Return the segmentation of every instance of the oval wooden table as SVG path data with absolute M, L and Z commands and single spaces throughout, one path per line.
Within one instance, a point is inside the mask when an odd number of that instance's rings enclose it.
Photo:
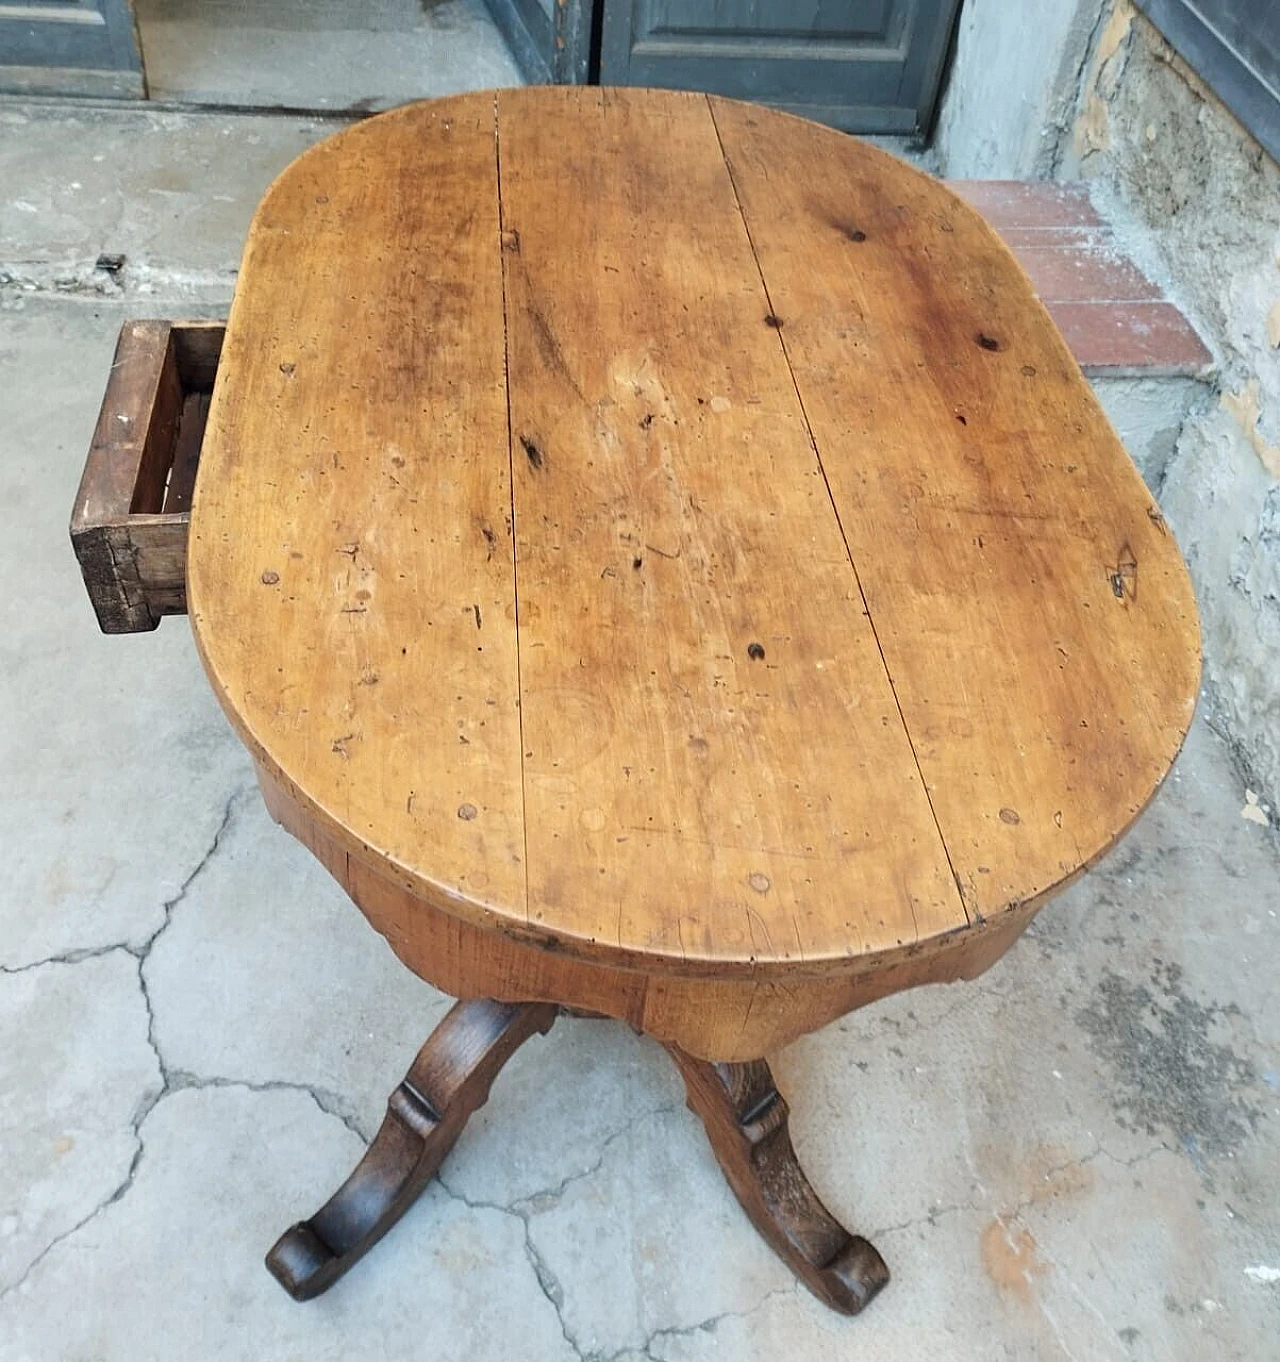
M 975 976 L 1003 954 L 1045 900 L 1116 843 L 1167 774 L 1192 717 L 1199 667 L 1196 609 L 1183 561 L 1159 512 L 1027 279 L 986 222 L 935 181 L 849 136 L 749 105 L 691 94 L 545 87 L 416 104 L 361 124 L 306 152 L 272 186 L 253 221 L 220 361 L 191 513 L 187 587 L 194 633 L 215 692 L 255 759 L 271 812 L 322 860 L 410 969 L 462 1000 L 417 1057 L 364 1161 L 332 1201 L 273 1248 L 269 1266 L 296 1297 L 323 1291 L 397 1219 L 430 1176 L 507 1056 L 562 1007 L 625 1020 L 667 1046 L 734 1190 L 758 1228 L 811 1289 L 838 1310 L 857 1311 L 888 1278 L 878 1253 L 827 1214 L 799 1170 L 764 1054 L 854 1008 L 909 986 Z

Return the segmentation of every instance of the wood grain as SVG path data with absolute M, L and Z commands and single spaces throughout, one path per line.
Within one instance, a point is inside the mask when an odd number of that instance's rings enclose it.
M 889 1281 L 889 1271 L 877 1249 L 863 1237 L 852 1235 L 828 1212 L 799 1165 L 789 1134 L 789 1107 L 777 1089 L 767 1062 L 760 1059 L 747 1064 L 708 1063 L 667 1047 L 686 1084 L 689 1107 L 701 1118 L 717 1160 L 738 1200 L 760 1233 L 810 1291 L 832 1308 L 849 1315 L 860 1313 Z
M 153 630 L 162 616 L 186 611 L 185 576 L 189 498 L 223 331 L 221 322 L 132 320 L 123 325 L 71 518 L 70 537 L 101 629 L 109 634 Z
M 556 1008 L 544 1005 L 507 1006 L 487 1001 L 456 1003 L 423 1046 L 405 1077 L 389 1097 L 385 1119 L 356 1168 L 334 1195 L 312 1216 L 286 1230 L 266 1256 L 267 1267 L 293 1299 L 305 1302 L 324 1292 L 370 1250 L 400 1220 L 425 1189 L 471 1117 L 487 1101 L 492 1082 L 513 1053 L 534 1034 L 547 1032 L 555 1020 Z
M 301 809 L 298 803 L 259 765 L 258 774 L 264 799 L 272 816 L 322 862 L 408 969 L 457 998 L 555 1002 L 581 1012 L 613 1017 L 701 1059 L 745 1062 L 768 1054 L 855 1009 L 914 986 L 976 978 L 1004 954 L 1035 915 L 1034 904 L 1000 914 L 986 922 L 888 952 L 854 957 L 838 973 L 822 962 L 790 964 L 784 978 L 735 977 L 733 971 L 705 965 L 701 974 L 612 968 L 548 948 L 543 933 L 490 930 L 438 908 L 391 878 L 384 862 L 350 852 Z
M 972 973 L 998 957 L 1041 902 L 1119 837 L 1166 773 L 1192 715 L 1198 667 L 1194 604 L 1177 547 L 1025 276 L 988 226 L 939 184 L 851 138 L 748 106 L 660 92 L 539 89 L 447 100 L 378 117 L 310 151 L 280 178 L 255 218 L 230 322 L 193 505 L 189 576 L 194 629 L 215 689 L 255 755 L 283 822 L 315 847 L 410 966 L 459 995 L 559 1001 L 625 1018 L 709 1059 L 747 1057 L 894 988 Z
M 598 943 L 635 962 L 666 955 L 687 963 L 834 960 L 900 946 L 965 921 L 809 437 L 704 99 L 570 88 L 500 95 L 499 129 L 517 550 L 530 918 L 580 950 Z M 677 202 L 699 205 L 697 213 L 670 211 Z
M 882 153 L 786 117 L 766 120 L 748 105 L 710 101 L 789 358 L 915 751 L 970 913 L 977 919 L 1035 898 L 1105 851 L 1143 808 L 1178 751 L 1194 710 L 1199 668 L 1197 613 L 1188 575 L 1164 520 L 1054 326 L 1003 243 L 981 217 L 935 183 Z
M 271 189 L 255 217 L 226 336 L 192 510 L 188 581 L 193 628 L 213 685 L 252 751 L 339 837 L 382 858 L 428 899 L 484 919 L 489 912 L 524 919 L 523 819 L 493 101 L 492 96 L 411 107 L 351 130 L 307 152 Z

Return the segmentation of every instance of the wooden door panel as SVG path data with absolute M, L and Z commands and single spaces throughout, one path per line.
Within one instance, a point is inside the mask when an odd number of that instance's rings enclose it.
M 604 0 L 600 77 L 603 84 L 699 89 L 770 104 L 852 131 L 914 133 L 927 129 L 958 0 L 717 0 Z
M 800 4 L 787 0 L 727 0 L 651 0 L 635 8 L 645 13 L 647 32 L 654 37 L 706 36 L 729 41 L 734 36 L 810 42 L 817 38 L 834 40 L 899 39 L 911 6 L 896 0 L 843 0 L 834 4 L 820 0 L 804 0 Z

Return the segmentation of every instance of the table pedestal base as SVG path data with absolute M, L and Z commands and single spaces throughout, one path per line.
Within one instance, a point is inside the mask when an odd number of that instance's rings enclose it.
M 306 1301 L 325 1291 L 390 1229 L 426 1187 L 473 1112 L 483 1105 L 496 1074 L 526 1039 L 551 1027 L 558 1010 L 551 1003 L 509 1004 L 477 999 L 456 1004 L 423 1046 L 405 1078 L 389 1098 L 387 1116 L 359 1164 L 333 1197 L 312 1217 L 289 1228 L 267 1255 L 267 1267 L 293 1298 Z M 801 1170 L 788 1134 L 788 1110 L 763 1059 L 745 1063 L 711 1063 L 666 1046 L 685 1081 L 689 1106 L 704 1123 L 714 1152 L 731 1187 L 758 1230 L 806 1286 L 830 1307 L 849 1315 L 859 1312 L 888 1281 L 888 1270 L 876 1249 L 865 1239 L 849 1234 L 824 1207 Z

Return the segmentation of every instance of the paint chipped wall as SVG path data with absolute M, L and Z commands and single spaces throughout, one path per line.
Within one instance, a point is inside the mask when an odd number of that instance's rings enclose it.
M 1053 178 L 1062 140 L 1074 116 L 1082 68 L 1091 46 L 1103 0 L 965 0 L 959 17 L 952 65 L 939 110 L 934 142 L 945 158 L 946 174 L 958 178 Z
M 1280 350 L 1280 169 L 1127 0 L 1114 0 L 1086 66 L 1079 109 L 1061 159 L 1062 174 L 1094 179 L 1147 229 L 1177 298 L 1214 350 L 1219 365 L 1216 390 L 1185 422 L 1160 489 L 1161 501 L 1190 562 L 1201 599 L 1209 705 L 1261 788 L 1273 796 L 1280 790 Z
M 944 174 L 1089 180 L 1103 208 L 1148 274 L 1164 283 L 1215 353 L 1217 375 L 1185 414 L 1166 462 L 1153 482 L 1191 566 L 1202 609 L 1207 710 L 1234 745 L 1251 782 L 1274 808 L 1280 788 L 1280 169 L 1128 0 L 1026 0 L 1014 18 L 1003 0 L 965 0 L 952 77 L 938 121 L 937 149 Z M 991 34 L 1036 29 L 1042 36 L 1010 63 Z M 1033 129 L 1010 122 L 1010 114 L 1042 121 Z

